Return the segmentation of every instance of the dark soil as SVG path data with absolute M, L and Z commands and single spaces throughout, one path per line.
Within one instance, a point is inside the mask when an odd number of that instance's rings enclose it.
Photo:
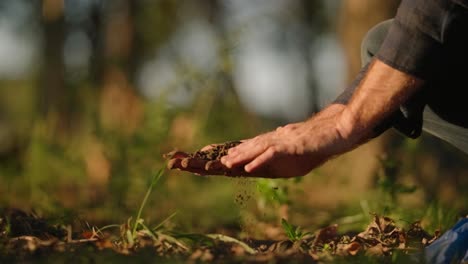
M 189 155 L 189 157 L 194 158 L 198 158 L 204 160 L 210 161 L 219 160 L 224 156 L 228 154 L 227 153 L 229 149 L 238 145 L 242 142 L 239 141 L 233 141 L 229 142 L 226 142 L 222 144 L 213 145 L 213 147 L 208 150 L 202 151 L 198 151 Z

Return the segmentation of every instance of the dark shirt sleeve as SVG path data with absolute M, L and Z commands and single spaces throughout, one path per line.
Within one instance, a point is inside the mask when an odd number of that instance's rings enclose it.
M 433 75 L 438 73 L 439 68 L 443 64 L 445 44 L 454 38 L 449 33 L 455 31 L 451 28 L 459 25 L 453 21 L 458 20 L 458 16 L 467 15 L 460 11 L 467 10 L 468 0 L 403 0 L 397 12 L 394 22 L 390 28 L 385 40 L 376 56 L 380 60 L 397 69 L 422 79 L 429 80 Z M 467 34 L 467 28 L 462 31 L 455 34 Z

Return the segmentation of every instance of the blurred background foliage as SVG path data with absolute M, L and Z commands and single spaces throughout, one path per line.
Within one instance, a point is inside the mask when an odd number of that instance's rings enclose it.
M 0 206 L 33 209 L 41 214 L 60 214 L 72 212 L 95 224 L 122 222 L 137 209 L 153 172 L 164 166 L 163 154 L 175 148 L 192 151 L 210 143 L 246 138 L 287 123 L 302 120 L 325 106 L 349 83 L 360 68 L 359 51 L 360 41 L 368 29 L 380 21 L 394 16 L 399 1 L 345 0 L 258 0 L 254 1 L 214 0 L 177 1 L 173 0 L 5 0 L 0 2 Z M 467 212 L 467 157 L 457 150 L 427 135 L 417 140 L 408 140 L 390 130 L 377 140 L 332 161 L 302 178 L 289 180 L 264 180 L 230 179 L 222 177 L 197 177 L 187 173 L 167 172 L 148 202 L 147 219 L 157 220 L 177 211 L 171 227 L 189 231 L 239 230 L 247 236 L 278 237 L 281 217 L 307 227 L 318 227 L 335 221 L 350 229 L 368 222 L 370 212 L 393 214 L 400 219 L 412 220 L 426 217 L 428 225 L 436 228 L 444 223 L 452 223 L 457 216 Z

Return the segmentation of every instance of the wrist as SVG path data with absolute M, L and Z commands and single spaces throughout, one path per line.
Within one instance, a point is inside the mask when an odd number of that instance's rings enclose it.
M 336 126 L 337 132 L 341 139 L 345 142 L 351 147 L 359 143 L 362 137 L 365 137 L 367 133 L 363 129 L 359 129 L 358 121 L 356 117 L 350 109 L 347 106 L 339 115 L 336 122 Z
M 312 128 L 310 130 L 319 138 L 318 142 L 312 141 L 325 148 L 323 149 L 330 157 L 347 151 L 355 147 L 359 142 L 359 138 L 356 136 L 360 134 L 357 130 L 357 120 L 348 107 L 342 104 L 332 104 L 323 110 L 318 114 L 312 118 L 306 121 L 306 125 L 308 125 Z

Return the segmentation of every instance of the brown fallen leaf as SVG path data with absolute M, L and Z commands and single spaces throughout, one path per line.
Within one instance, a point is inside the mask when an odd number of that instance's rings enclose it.
M 329 226 L 319 230 L 316 234 L 315 238 L 312 244 L 312 248 L 313 247 L 321 246 L 332 241 L 335 241 L 337 237 L 337 232 L 338 226 L 339 225 L 336 224 Z
M 361 247 L 360 243 L 356 242 L 352 242 L 344 247 L 348 254 L 353 256 L 357 254 L 360 251 Z

